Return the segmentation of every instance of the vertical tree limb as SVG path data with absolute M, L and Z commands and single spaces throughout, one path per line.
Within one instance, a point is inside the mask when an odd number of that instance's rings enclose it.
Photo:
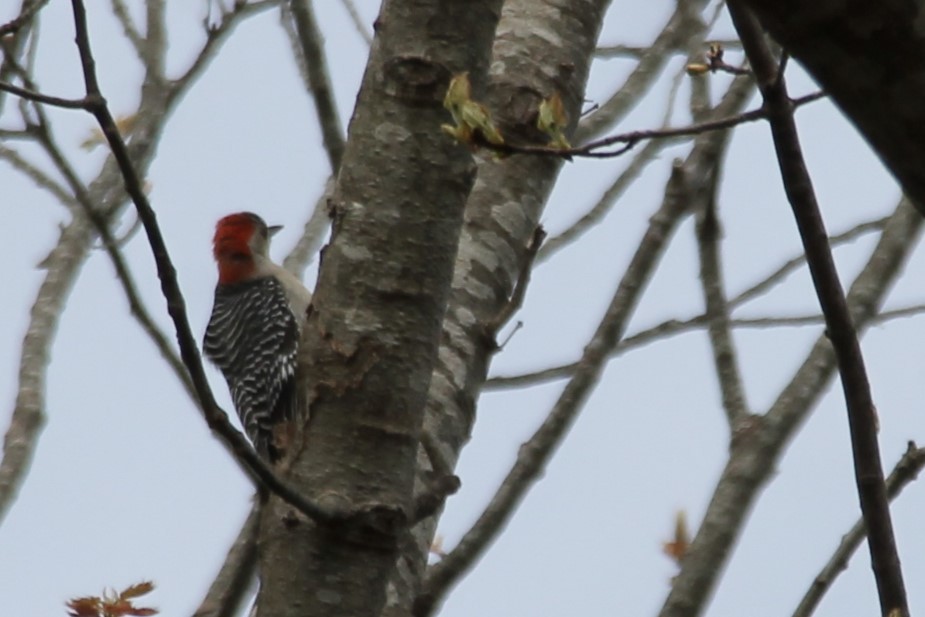
M 728 7 L 753 69 L 766 106 L 772 111 L 769 121 L 785 191 L 793 211 L 807 257 L 807 262 L 819 302 L 826 319 L 827 333 L 836 355 L 847 408 L 855 474 L 862 511 L 868 530 L 868 543 L 883 616 L 899 610 L 899 617 L 908 615 L 908 606 L 887 498 L 877 436 L 878 430 L 876 412 L 855 326 L 851 316 L 828 243 L 824 224 L 803 157 L 793 116 L 793 108 L 786 90 L 782 67 L 778 68 L 765 41 L 762 29 L 750 11 L 735 1 Z
M 422 419 L 439 342 L 466 199 L 475 176 L 471 153 L 439 130 L 449 116 L 442 104 L 451 76 L 468 70 L 480 98 L 501 0 L 463 2 L 393 0 L 382 5 L 375 39 L 359 94 L 331 206 L 333 220 L 331 241 L 324 250 L 320 275 L 301 347 L 311 425 L 302 450 L 291 465 L 291 478 L 311 496 L 358 512 L 357 518 L 338 530 L 293 519 L 289 508 L 271 499 L 261 527 L 259 612 L 276 617 L 310 614 L 378 616 L 385 604 L 387 583 L 398 557 L 398 545 L 407 532 Z
M 751 416 L 737 427 L 729 458 L 717 483 L 703 520 L 683 559 L 681 570 L 673 580 L 671 590 L 658 617 L 694 617 L 702 613 L 736 541 L 742 531 L 747 516 L 764 486 L 775 472 L 777 462 L 785 446 L 820 398 L 836 369 L 836 360 L 829 339 L 821 335 L 799 368 L 764 416 Z M 902 200 L 888 222 L 867 263 L 852 285 L 848 295 L 848 301 L 859 329 L 868 327 L 885 295 L 920 236 L 923 220 L 907 200 Z

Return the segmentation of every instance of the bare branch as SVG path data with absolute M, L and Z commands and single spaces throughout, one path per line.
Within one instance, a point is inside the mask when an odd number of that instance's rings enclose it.
M 311 0 L 290 0 L 289 4 L 303 61 L 323 138 L 323 142 L 330 162 L 332 174 L 336 176 L 344 151 L 344 135 L 333 96 L 326 56 L 323 47 L 323 37 L 317 26 L 311 4 Z
M 124 34 L 129 41 L 136 53 L 139 59 L 142 63 L 146 63 L 145 50 L 145 43 L 138 29 L 134 23 L 123 0 L 111 0 L 112 11 L 122 27 Z
M 672 319 L 625 337 L 613 352 L 612 358 L 638 348 L 668 338 L 706 327 L 708 320 L 706 313 L 685 319 Z M 578 361 L 541 370 L 517 375 L 492 377 L 486 383 L 484 390 L 488 391 L 538 385 L 571 376 L 578 369 Z M 792 316 L 772 316 L 745 318 L 731 318 L 728 325 L 733 329 L 766 329 L 782 327 L 799 327 L 825 325 L 823 314 Z M 880 312 L 869 320 L 871 325 L 877 325 L 896 319 L 911 317 L 925 313 L 925 304 L 917 304 L 909 306 Z
M 628 317 L 635 305 L 644 280 L 649 276 L 671 233 L 683 214 L 684 206 L 680 196 L 684 173 L 680 167 L 675 167 L 667 190 L 665 202 L 651 218 L 650 225 L 633 258 L 604 317 L 587 347 L 576 372 L 540 428 L 519 450 L 517 460 L 483 513 L 454 549 L 429 569 L 418 605 L 417 615 L 428 614 L 421 606 L 436 606 L 451 584 L 473 565 L 504 526 L 538 476 L 596 384 L 609 350 L 617 344 Z
M 296 244 L 283 261 L 283 266 L 288 270 L 301 278 L 314 256 L 318 253 L 330 227 L 330 217 L 328 211 L 328 203 L 333 193 L 335 185 L 335 176 L 330 176 L 327 181 L 323 192 L 316 202 L 311 213 L 304 226 L 302 234 Z
M 702 314 L 694 317 L 671 319 L 626 337 L 615 350 L 614 356 L 662 339 L 703 327 L 707 322 L 706 315 Z M 539 384 L 570 376 L 577 366 L 577 361 L 534 372 L 517 375 L 492 377 L 485 383 L 485 390 L 502 389 Z M 760 280 L 729 300 L 730 311 L 767 292 L 774 285 L 780 284 L 787 275 L 805 263 L 805 253 L 801 252 Z M 729 323 L 731 328 L 765 328 L 783 326 L 817 325 L 824 322 L 820 315 L 797 317 L 778 317 L 774 316 L 746 319 L 731 319 Z M 883 217 L 860 223 L 842 233 L 829 237 L 830 246 L 834 246 L 850 242 L 864 234 L 883 229 L 889 217 Z M 904 316 L 887 311 L 877 318 L 878 322 Z
M 8 512 L 28 471 L 40 432 L 46 420 L 44 411 L 46 370 L 50 357 L 50 345 L 68 292 L 73 285 L 82 259 L 80 247 L 88 233 L 88 228 L 79 221 L 73 223 L 64 230 L 58 243 L 43 262 L 47 272 L 30 311 L 29 325 L 22 344 L 18 377 L 18 391 L 9 426 L 4 438 L 3 457 L 0 467 L 0 520 Z
M 736 429 L 732 443 L 731 455 L 718 482 L 700 528 L 690 545 L 659 617 L 679 617 L 699 614 L 715 586 L 734 545 L 757 498 L 777 467 L 777 461 L 796 430 L 804 422 L 835 372 L 836 360 L 829 340 L 823 336 L 819 338 L 793 377 L 764 416 L 748 416 Z M 868 327 L 882 300 L 920 236 L 923 219 L 907 200 L 903 200 L 892 216 L 864 268 L 851 286 L 848 299 L 859 328 Z
M 662 140 L 653 140 L 647 143 L 634 157 L 628 165 L 605 191 L 594 205 L 574 223 L 560 233 L 547 240 L 541 248 L 537 256 L 537 262 L 541 263 L 552 257 L 556 252 L 566 247 L 603 220 L 624 193 L 641 174 L 650 163 L 657 159 L 659 155 L 666 147 L 676 144 L 679 140 L 670 138 Z
M 132 274 L 122 255 L 119 244 L 112 235 L 107 218 L 95 208 L 86 188 L 79 179 L 76 172 L 64 156 L 53 137 L 44 114 L 39 110 L 40 123 L 33 128 L 37 139 L 67 182 L 83 215 L 93 224 L 114 267 L 117 279 L 122 287 L 129 305 L 130 312 L 151 340 L 193 401 L 199 401 L 185 367 L 164 333 L 158 326 L 142 301 Z
M 653 42 L 641 56 L 638 64 L 624 82 L 609 99 L 599 106 L 598 110 L 581 121 L 575 135 L 575 142 L 581 142 L 599 135 L 622 119 L 642 98 L 642 94 L 651 88 L 671 55 L 678 51 L 691 34 L 704 28 L 703 20 L 695 13 L 707 5 L 706 0 L 694 0 L 690 2 L 678 2 L 675 11 Z
M 839 574 L 847 568 L 849 560 L 866 536 L 866 526 L 862 516 L 842 538 L 835 552 L 814 580 L 794 612 L 792 617 L 811 617 L 818 605 Z M 886 480 L 886 492 L 891 501 L 897 497 L 909 483 L 915 480 L 925 464 L 925 448 L 918 448 L 914 442 L 910 441 L 905 452 Z
M 877 419 L 867 374 L 856 331 L 826 237 L 824 224 L 803 157 L 793 116 L 793 106 L 787 94 L 783 73 L 774 60 L 765 40 L 763 30 L 749 10 L 732 1 L 729 10 L 757 79 L 766 108 L 770 111 L 769 122 L 786 194 L 791 205 L 803 243 L 810 272 L 827 325 L 827 333 L 836 354 L 847 408 L 857 487 L 867 530 L 873 571 L 877 584 L 882 614 L 889 615 L 898 610 L 900 616 L 908 615 L 908 603 L 890 515 L 877 436 Z
M 530 279 L 535 259 L 546 236 L 546 231 L 540 226 L 536 226 L 525 255 L 518 278 L 511 296 L 508 301 L 494 318 L 485 324 L 486 335 L 497 345 L 495 338 L 498 332 L 522 306 Z
M 66 99 L 37 92 L 8 83 L 4 82 L 0 82 L 0 91 L 6 91 L 27 100 L 37 102 L 68 109 L 85 109 L 87 105 L 87 101 L 83 99 Z
M 155 345 L 191 398 L 196 401 L 196 396 L 184 365 L 173 349 L 165 335 L 148 312 L 141 299 L 131 273 L 123 258 L 118 244 L 111 234 L 106 217 L 95 208 L 86 188 L 54 139 L 48 119 L 41 106 L 36 105 L 35 110 L 38 122 L 27 129 L 28 133 L 33 136 L 42 147 L 66 181 L 71 190 L 70 202 L 76 205 L 93 225 L 103 241 L 103 245 L 113 264 L 117 277 L 123 289 L 129 304 L 130 312 Z M 34 91 L 35 87 L 27 72 L 13 63 L 13 67 L 28 88 Z
M 347 11 L 354 25 L 357 32 L 368 46 L 372 44 L 372 37 L 367 28 L 353 1 L 354 0 L 341 0 L 341 2 Z
M 148 79 L 155 79 L 160 82 L 164 80 L 165 73 L 166 53 L 168 42 L 166 30 L 166 0 L 145 0 L 145 33 L 142 45 L 140 49 L 143 62 L 145 66 Z
M 262 508 L 258 499 L 228 552 L 222 567 L 211 585 L 206 595 L 192 617 L 233 617 L 240 614 L 240 609 L 249 589 L 249 585 L 255 574 L 257 562 L 257 538 Z
M 206 65 L 212 60 L 220 45 L 241 21 L 271 8 L 278 7 L 283 0 L 262 0 L 248 3 L 235 2 L 232 9 L 222 15 L 218 24 L 206 27 L 206 40 L 191 64 L 181 76 L 169 82 L 170 98 L 177 98 L 201 72 Z
M 595 56 L 600 59 L 621 58 L 635 58 L 639 59 L 645 56 L 650 51 L 651 47 L 636 46 L 619 44 L 602 46 L 595 51 Z M 740 48 L 741 44 L 738 40 L 729 39 L 713 41 L 726 49 L 733 49 Z M 680 51 L 680 49 L 676 49 L 675 51 Z
M 610 158 L 620 156 L 630 150 L 641 141 L 652 139 L 659 139 L 699 135 L 705 133 L 732 128 L 739 125 L 769 118 L 771 113 L 765 106 L 757 109 L 712 121 L 693 124 L 685 127 L 639 130 L 615 135 L 590 142 L 574 148 L 561 148 L 511 143 L 495 144 L 481 138 L 476 134 L 477 145 L 495 151 L 506 154 L 530 154 L 567 158 L 571 157 Z M 824 93 L 817 92 L 788 101 L 794 109 L 825 97 Z M 622 143 L 618 149 L 602 151 L 602 149 Z
M 12 167 L 18 170 L 28 177 L 38 186 L 48 191 L 63 205 L 69 208 L 79 207 L 76 199 L 57 182 L 40 169 L 22 157 L 16 150 L 7 147 L 0 143 L 0 159 L 7 161 Z
M 29 23 L 46 4 L 48 4 L 49 0 L 36 0 L 32 2 L 25 2 L 19 15 L 13 19 L 0 26 L 0 37 L 4 37 L 10 34 L 18 33 L 25 25 Z
M 123 177 L 126 189 L 136 207 L 151 246 L 169 313 L 175 325 L 181 356 L 189 373 L 204 415 L 210 427 L 250 473 L 252 478 L 259 481 L 268 489 L 316 521 L 329 521 L 337 517 L 335 513 L 307 499 L 277 477 L 273 471 L 257 454 L 246 439 L 231 425 L 226 414 L 215 401 L 204 372 L 200 355 L 187 317 L 184 300 L 178 285 L 175 271 L 153 211 L 143 190 L 142 184 L 135 170 L 122 137 L 99 89 L 87 28 L 85 9 L 82 0 L 72 0 L 77 42 L 85 82 L 88 111 L 94 115 L 109 144 Z
M 734 428 L 749 412 L 735 347 L 731 334 L 730 309 L 726 296 L 721 263 L 720 242 L 722 231 L 717 211 L 716 194 L 719 172 L 718 166 L 711 170 L 709 194 L 695 212 L 696 222 L 695 226 L 700 266 L 700 277 L 704 300 L 708 334 L 712 351 L 715 369 L 720 387 L 723 406 L 730 428 Z
M 757 283 L 742 291 L 730 300 L 730 307 L 736 308 L 765 293 L 773 287 L 781 282 L 791 273 L 806 262 L 806 254 L 802 252 L 800 254 L 788 260 L 783 264 Z M 890 217 L 883 217 L 863 222 L 839 234 L 831 236 L 827 239 L 831 247 L 852 241 L 864 234 L 876 231 L 882 231 Z
M 619 58 L 632 58 L 640 60 L 650 52 L 651 46 L 635 46 L 620 44 L 612 45 L 599 47 L 595 52 L 595 56 L 602 59 Z
M 722 148 L 724 134 L 712 133 L 700 138 L 684 164 L 676 164 L 666 188 L 664 200 L 658 210 L 650 219 L 649 225 L 597 329 L 585 349 L 576 371 L 539 429 L 519 450 L 517 460 L 482 515 L 448 555 L 429 569 L 415 611 L 417 615 L 428 614 L 430 607 L 437 606 L 451 584 L 470 568 L 504 526 L 534 483 L 580 411 L 596 385 L 608 358 L 619 341 L 644 287 L 643 282 L 649 278 L 677 225 L 687 210 L 689 196 L 701 188 L 705 172 Z M 743 80 L 736 80 L 718 108 L 718 114 L 728 114 L 744 105 L 752 87 Z

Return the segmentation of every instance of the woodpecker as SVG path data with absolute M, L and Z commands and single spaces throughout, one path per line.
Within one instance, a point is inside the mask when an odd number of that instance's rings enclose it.
M 205 333 L 203 346 L 206 355 L 222 372 L 226 380 L 236 409 L 246 433 L 260 455 L 273 462 L 283 454 L 274 438 L 274 428 L 282 422 L 295 419 L 298 405 L 296 374 L 300 336 L 311 294 L 296 276 L 271 261 L 268 255 L 270 237 L 281 227 L 268 227 L 262 218 L 250 211 L 227 215 L 217 222 L 213 243 L 213 254 L 219 271 L 212 314 Z

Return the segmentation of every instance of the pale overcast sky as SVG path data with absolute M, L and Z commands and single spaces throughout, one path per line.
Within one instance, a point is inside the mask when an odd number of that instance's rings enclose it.
M 5 615 L 64 616 L 66 599 L 150 578 L 159 585 L 151 599 L 166 616 L 189 615 L 200 600 L 249 510 L 252 488 L 203 421 L 132 318 L 105 252 L 94 251 L 76 283 L 57 333 L 48 377 L 47 418 L 34 463 L 18 500 L 0 526 L 0 604 Z M 445 603 L 445 617 L 655 615 L 664 600 L 676 567 L 661 551 L 679 507 L 698 523 L 726 457 L 727 432 L 705 333 L 698 331 L 658 342 L 613 360 L 573 430 L 502 536 Z M 209 313 L 215 277 L 209 243 L 215 219 L 245 208 L 286 227 L 275 240 L 274 253 L 280 259 L 293 244 L 329 172 L 310 100 L 297 75 L 287 41 L 272 11 L 242 24 L 171 118 L 148 177 L 153 203 L 176 264 L 194 328 L 201 335 Z M 708 615 L 787 616 L 858 514 L 843 400 L 837 382 L 788 449 L 776 476 L 762 495 L 714 597 Z M 577 359 L 662 194 L 671 158 L 686 154 L 687 146 L 667 149 L 599 227 L 537 269 L 520 319 L 525 324 L 494 362 L 492 374 L 512 374 Z M 781 188 L 767 127 L 759 123 L 737 129 L 726 164 L 720 199 L 728 289 L 733 295 L 799 252 L 799 240 Z M 37 266 L 53 245 L 68 212 L 0 162 L 0 204 L 8 217 L 0 253 L 7 268 L 0 313 L 0 424 L 4 429 L 15 398 L 20 345 L 43 271 Z M 856 133 L 827 101 L 800 110 L 797 122 L 830 232 L 893 212 L 900 190 Z M 464 489 L 450 500 L 440 526 L 448 550 L 476 518 L 563 386 L 557 382 L 527 390 L 485 393 L 480 402 L 475 432 L 458 468 Z M 872 328 L 863 342 L 880 417 L 884 464 L 890 469 L 912 438 L 925 445 L 922 367 L 925 318 L 915 317 Z M 766 410 L 822 329 L 816 327 L 737 331 L 748 402 L 757 413 Z M 680 228 L 631 322 L 630 332 L 668 318 L 694 316 L 702 310 L 692 220 Z M 87 2 L 103 91 L 116 114 L 131 111 L 137 102 L 140 69 L 104 2 Z M 316 1 L 341 117 L 347 126 L 367 49 L 338 0 Z M 44 92 L 79 97 L 82 85 L 68 2 L 53 2 L 43 10 L 37 74 Z M 628 159 L 574 162 L 566 167 L 543 219 L 551 234 L 561 230 L 590 207 Z M 924 490 L 914 483 L 894 506 L 897 536 L 913 613 L 925 612 Z M 615 1 L 602 34 L 602 43 L 647 44 L 671 13 L 673 2 Z M 879 608 L 864 546 L 823 602 L 816 615 L 877 614 Z M 802 270 L 738 316 L 803 315 L 817 310 L 808 276 Z M 170 3 L 170 68 L 186 67 L 202 37 L 203 2 Z M 58 138 L 86 180 L 93 177 L 105 156 L 104 147 L 88 154 L 77 147 L 95 125 L 88 114 L 50 109 Z M 125 250 L 145 299 L 159 323 L 171 331 L 144 235 L 138 233 Z M 684 65 L 679 55 L 660 84 L 614 132 L 659 126 L 671 77 Z M 924 303 L 925 253 L 917 250 L 886 306 Z M 631 62 L 597 61 L 587 99 L 601 101 L 624 78 Z M 875 233 L 836 251 L 845 279 L 857 273 L 875 242 Z M 800 95 L 816 88 L 792 63 L 790 89 Z M 232 409 L 223 380 L 209 369 L 220 404 Z M 372 25 L 378 2 L 356 0 L 365 23 Z M 19 2 L 0 2 L 0 23 L 12 17 Z M 720 20 L 715 37 L 732 38 L 728 20 Z M 11 128 L 15 115 L 0 116 L 0 128 Z M 687 123 L 682 97 L 675 123 Z

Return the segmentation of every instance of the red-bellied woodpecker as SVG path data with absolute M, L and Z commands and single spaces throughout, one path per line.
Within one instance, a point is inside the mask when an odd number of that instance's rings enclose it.
M 280 227 L 268 227 L 262 218 L 253 213 L 243 212 L 226 216 L 217 222 L 213 243 L 213 254 L 217 263 L 219 276 L 212 314 L 204 336 L 204 352 L 221 370 L 227 382 L 233 401 L 246 433 L 260 454 L 272 461 L 282 455 L 274 438 L 274 430 L 281 422 L 295 418 L 298 402 L 296 378 L 300 333 L 312 295 L 295 276 L 270 260 L 268 253 L 270 236 Z

